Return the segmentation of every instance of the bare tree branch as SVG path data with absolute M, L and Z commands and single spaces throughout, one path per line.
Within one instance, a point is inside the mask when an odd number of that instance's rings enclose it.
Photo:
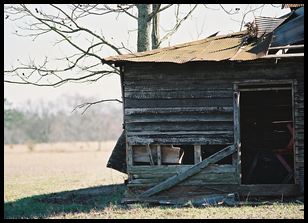
M 241 31 L 243 27 L 245 20 L 245 18 L 249 13 L 254 12 L 259 9 L 264 7 L 265 5 L 266 4 L 262 4 L 262 5 L 258 7 L 253 9 L 251 7 L 250 10 L 244 13 L 242 19 L 240 27 L 240 30 L 238 31 Z
M 5 11 L 13 22 L 14 18 L 14 15 L 18 15 L 17 19 L 27 17 L 34 19 L 34 21 L 28 20 L 26 21 L 25 26 L 19 26 L 19 30 L 30 31 L 30 33 L 22 35 L 18 33 L 17 35 L 34 37 L 34 41 L 39 36 L 51 32 L 56 33 L 63 38 L 55 43 L 64 42 L 72 46 L 80 52 L 63 58 L 67 60 L 68 66 L 64 68 L 59 68 L 53 69 L 47 68 L 47 56 L 42 65 L 35 65 L 35 62 L 31 60 L 28 64 L 23 64 L 10 70 L 5 70 L 4 73 L 6 78 L 5 83 L 28 84 L 39 86 L 59 86 L 63 83 L 82 80 L 86 81 L 87 78 L 95 76 L 96 78 L 87 81 L 97 80 L 109 73 L 115 73 L 119 74 L 119 69 L 109 64 L 107 64 L 112 70 L 99 69 L 99 71 L 91 71 L 90 68 L 100 65 L 104 65 L 104 62 L 100 56 L 95 52 L 95 48 L 103 45 L 107 45 L 121 55 L 119 48 L 108 42 L 102 37 L 96 34 L 92 31 L 77 24 L 74 17 L 77 9 L 74 8 L 70 15 L 64 11 L 64 9 L 52 4 L 50 6 L 57 11 L 57 15 L 50 15 L 36 8 L 34 13 L 25 4 L 18 5 L 6 6 Z M 69 34 L 77 33 L 80 32 L 84 32 L 92 36 L 89 47 L 83 49 L 79 44 L 75 43 Z M 81 71 L 89 74 L 76 77 L 61 77 L 63 73 L 74 70 L 76 67 Z M 95 63 L 87 66 L 79 65 L 81 61 L 89 57 L 94 57 L 101 63 Z M 58 79 L 55 83 L 39 83 L 44 80 L 51 81 L 46 77 L 52 77 Z M 10 79 L 6 79 L 11 73 L 11 77 L 18 77 L 20 81 Z M 94 43 L 94 39 L 98 39 L 98 42 Z M 37 78 L 33 76 L 37 74 Z M 29 72 L 25 74 L 26 70 Z
M 238 10 L 237 10 L 234 12 L 232 12 L 232 10 L 227 11 L 222 5 L 223 4 L 219 4 L 219 5 L 223 10 L 224 12 L 230 15 L 233 15 L 238 14 Z
M 7 83 L 22 84 L 28 84 L 36 86 L 52 86 L 57 87 L 64 83 L 70 82 L 73 81 L 77 81 L 87 79 L 87 78 L 92 77 L 99 74 L 105 74 L 101 77 L 108 75 L 109 74 L 115 73 L 112 71 L 96 71 L 98 72 L 94 72 L 88 75 L 76 78 L 70 78 L 62 79 L 59 81 L 54 83 L 46 84 L 40 84 L 36 83 L 39 81 L 31 82 L 33 81 L 28 81 L 26 78 L 19 75 L 17 76 L 24 82 L 17 81 L 5 80 L 3 81 Z M 43 76 L 42 74 L 41 76 Z
M 73 113 L 76 109 L 80 109 L 85 108 L 82 113 L 83 115 L 87 109 L 88 110 L 91 106 L 99 103 L 108 102 L 115 101 L 120 103 L 124 103 L 121 100 L 117 99 L 104 99 L 102 100 L 101 100 L 93 102 L 87 102 L 76 106 L 72 111 Z
M 175 25 L 166 35 L 161 38 L 158 44 L 159 47 L 163 41 L 164 41 L 174 34 L 185 20 L 188 18 L 197 7 L 198 5 L 196 4 L 185 16 L 181 19 L 178 18 L 179 12 L 179 8 L 180 6 L 178 5 L 176 16 L 177 20 Z

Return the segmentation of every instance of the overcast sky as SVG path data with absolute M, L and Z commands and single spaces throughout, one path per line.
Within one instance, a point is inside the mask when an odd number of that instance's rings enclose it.
M 16 106 L 19 106 L 29 99 L 33 102 L 56 100 L 59 97 L 66 95 L 72 95 L 79 94 L 86 97 L 92 97 L 96 99 L 121 98 L 120 81 L 118 75 L 111 75 L 100 80 L 95 83 L 72 84 L 65 84 L 57 88 L 51 87 L 37 87 L 28 85 L 4 84 L 4 96 Z M 237 7 L 239 9 L 237 14 L 231 16 L 226 13 L 217 5 L 207 5 L 208 9 L 202 5 L 198 5 L 197 9 L 172 37 L 163 43 L 163 47 L 196 40 L 204 38 L 220 30 L 218 35 L 240 31 L 240 22 L 244 13 L 250 9 L 247 5 L 223 5 L 226 10 L 234 12 Z M 15 24 L 8 20 L 4 21 L 4 63 L 5 69 L 9 69 L 21 61 L 25 63 L 31 58 L 39 59 L 47 55 L 50 57 L 56 57 L 69 50 L 62 45 L 61 47 L 54 47 L 53 42 L 58 38 L 54 35 L 47 35 L 39 38 L 34 41 L 31 38 L 19 37 L 13 34 L 16 30 Z M 116 15 L 105 15 L 102 17 L 92 17 L 85 20 L 83 25 L 90 29 L 100 32 L 109 40 L 125 43 L 132 51 L 136 51 L 137 22 L 136 20 L 124 14 L 117 17 Z M 263 16 L 278 17 L 289 12 L 289 9 L 283 9 L 268 5 L 261 10 L 256 11 L 254 14 L 250 13 L 245 17 L 245 22 L 253 21 L 254 16 Z M 161 35 L 164 35 L 164 29 L 170 28 L 174 23 L 174 9 L 167 9 L 161 16 Z M 116 55 L 111 51 L 106 49 L 101 52 L 102 57 L 106 57 L 112 55 Z M 36 5 L 37 8 L 43 9 L 47 6 L 41 5 Z M 190 6 L 185 4 L 182 8 L 188 10 Z M 276 4 L 275 6 L 281 6 Z

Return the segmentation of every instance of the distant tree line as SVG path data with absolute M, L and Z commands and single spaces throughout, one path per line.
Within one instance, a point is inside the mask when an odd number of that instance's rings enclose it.
M 78 103 L 92 100 L 88 98 L 82 98 L 77 95 L 74 99 L 73 97 L 60 100 L 56 102 L 45 104 L 40 104 L 35 107 L 29 103 L 25 108 L 13 108 L 9 102 L 4 98 L 4 143 L 7 144 L 36 143 L 59 142 L 86 141 L 95 141 L 116 140 L 120 135 L 122 131 L 122 109 L 120 104 L 116 106 L 112 103 L 108 104 L 103 104 L 91 106 L 84 114 L 79 110 L 72 112 L 73 108 L 72 104 L 78 105 Z

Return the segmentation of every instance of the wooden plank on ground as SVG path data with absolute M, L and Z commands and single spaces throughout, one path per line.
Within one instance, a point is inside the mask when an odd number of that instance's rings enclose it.
M 140 195 L 140 197 L 149 197 L 161 191 L 168 189 L 181 182 L 189 177 L 194 175 L 198 173 L 203 169 L 209 165 L 217 162 L 229 155 L 231 155 L 235 150 L 235 149 L 234 145 L 230 145 L 214 154 L 209 157 L 201 162 L 197 164 L 196 164 L 184 172 L 177 175 L 175 175 L 169 178 L 155 186 L 147 190 Z

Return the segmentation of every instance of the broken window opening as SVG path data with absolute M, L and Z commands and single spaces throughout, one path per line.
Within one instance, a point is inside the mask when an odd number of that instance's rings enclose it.
M 293 135 L 294 131 L 293 126 L 292 97 L 292 88 L 291 84 L 286 85 L 276 85 L 277 89 L 273 86 L 259 90 L 255 90 L 253 86 L 245 86 L 245 90 L 240 92 L 240 119 L 241 141 L 241 158 L 242 184 L 294 184 L 294 151 L 293 153 L 294 142 Z
M 146 165 L 193 165 L 207 158 L 228 146 L 229 145 L 167 145 L 132 145 L 133 166 Z M 232 164 L 232 156 L 228 156 L 216 163 L 217 165 Z
M 207 158 L 212 155 L 230 145 L 202 145 L 201 148 L 202 160 L 206 159 Z M 224 158 L 216 163 L 216 164 L 221 165 L 228 164 L 232 164 L 232 156 L 228 156 Z
M 184 153 L 183 149 L 177 146 L 169 145 L 133 145 L 132 147 L 132 151 L 133 165 L 137 165 L 135 166 L 142 165 L 177 165 L 182 164 L 182 160 Z

